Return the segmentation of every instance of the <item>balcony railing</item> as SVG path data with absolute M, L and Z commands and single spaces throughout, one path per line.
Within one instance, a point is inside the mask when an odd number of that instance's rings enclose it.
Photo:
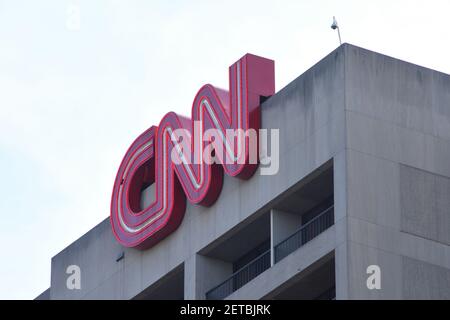
M 217 286 L 206 293 L 206 298 L 209 299 L 216 300 L 223 299 L 232 293 L 240 288 L 263 272 L 269 268 L 271 264 L 271 252 L 272 251 L 268 250 L 262 254 L 240 269 L 234 273 L 228 278 L 223 282 Z
M 330 207 L 322 212 L 302 226 L 301 225 L 300 229 L 283 241 L 274 247 L 274 262 L 276 263 L 308 242 L 330 227 L 334 224 L 334 206 L 330 206 Z
M 309 221 L 293 234 L 283 241 L 274 247 L 274 263 L 276 263 L 333 225 L 334 221 L 334 206 L 331 206 Z M 266 270 L 270 268 L 271 264 L 271 250 L 269 249 L 237 271 L 220 284 L 206 293 L 206 298 L 214 300 L 223 299 L 231 294 L 255 278 Z

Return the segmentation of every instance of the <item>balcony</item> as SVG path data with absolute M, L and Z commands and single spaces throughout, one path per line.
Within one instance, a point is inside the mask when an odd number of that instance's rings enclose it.
M 271 252 L 272 251 L 268 250 L 262 254 L 234 273 L 228 278 L 223 282 L 211 290 L 206 293 L 206 299 L 211 300 L 218 300 L 223 299 L 228 296 L 232 293 L 240 288 L 263 272 L 268 269 L 271 265 Z
M 278 244 L 274 248 L 274 262 L 277 263 L 285 257 L 299 248 L 303 245 L 311 240 L 330 227 L 334 224 L 334 206 L 332 205 L 313 218 L 305 224 L 300 227 L 299 230 L 294 233 L 286 239 Z
M 334 206 L 332 205 L 318 214 L 299 228 L 298 230 L 274 247 L 274 263 L 278 262 L 332 226 L 334 222 Z M 224 281 L 206 293 L 206 299 L 218 300 L 225 298 L 246 284 L 271 267 L 271 250 L 269 249 L 235 272 Z

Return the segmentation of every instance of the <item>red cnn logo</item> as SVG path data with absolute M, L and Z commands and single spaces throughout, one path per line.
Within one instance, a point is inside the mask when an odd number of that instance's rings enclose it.
M 116 177 L 112 195 L 110 220 L 115 237 L 123 246 L 144 249 L 151 247 L 174 231 L 181 224 L 186 208 L 186 197 L 191 203 L 209 206 L 215 202 L 221 191 L 224 171 L 227 175 L 244 179 L 251 178 L 258 165 L 249 161 L 250 142 L 248 135 L 237 137 L 237 143 L 232 143 L 232 148 L 225 134 L 226 130 L 241 130 L 245 132 L 250 129 L 258 130 L 260 126 L 260 98 L 274 95 L 274 62 L 248 53 L 229 68 L 229 92 L 206 84 L 199 90 L 193 102 L 191 119 L 172 112 L 165 114 L 158 127 L 153 126 L 141 134 L 130 146 L 123 159 Z M 227 162 L 222 155 L 216 155 L 220 164 L 204 162 L 202 156 L 199 163 L 174 162 L 171 156 L 174 148 L 179 148 L 178 142 L 173 140 L 173 133 L 178 129 L 183 129 L 189 132 L 188 143 L 193 146 L 196 142 L 202 146 L 196 149 L 202 150 L 208 142 L 202 138 L 205 131 L 213 129 L 220 133 L 210 143 L 219 149 L 227 151 Z M 140 209 L 141 188 L 155 183 L 155 201 L 145 209 Z M 194 127 L 194 123 L 201 124 Z M 237 161 L 238 157 L 244 161 Z

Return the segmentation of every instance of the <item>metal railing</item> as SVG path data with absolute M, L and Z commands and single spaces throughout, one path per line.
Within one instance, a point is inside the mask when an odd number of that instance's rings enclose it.
M 301 225 L 300 229 L 286 239 L 281 242 L 274 247 L 274 262 L 276 263 L 308 242 L 330 227 L 334 224 L 334 206 L 332 205 L 327 209 L 322 212 L 302 226 Z
M 271 267 L 271 253 L 270 249 L 265 252 L 256 258 L 234 273 L 228 278 L 223 282 L 217 286 L 206 293 L 206 298 L 212 300 L 216 300 L 223 299 L 232 293 L 240 288 L 266 270 Z
M 276 263 L 327 229 L 334 224 L 334 205 L 328 208 L 309 221 L 293 234 L 283 241 L 274 247 L 274 263 Z M 271 267 L 271 250 L 269 249 L 231 275 L 224 281 L 206 293 L 206 299 L 213 300 L 223 299 L 231 294 Z

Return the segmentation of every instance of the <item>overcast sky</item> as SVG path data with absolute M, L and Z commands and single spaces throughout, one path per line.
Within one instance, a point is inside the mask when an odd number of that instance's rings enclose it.
M 30 0 L 0 0 L 0 299 L 33 298 L 50 286 L 51 258 L 109 215 L 110 198 L 116 171 L 125 151 L 137 135 L 152 125 L 156 125 L 165 113 L 170 110 L 189 115 L 194 96 L 202 84 L 210 83 L 227 88 L 227 67 L 248 52 L 274 59 L 276 63 L 276 89 L 279 90 L 338 46 L 337 34 L 329 28 L 334 14 L 340 25 L 344 41 L 450 74 L 450 1 L 380 1 L 242 1 L 194 1 Z

